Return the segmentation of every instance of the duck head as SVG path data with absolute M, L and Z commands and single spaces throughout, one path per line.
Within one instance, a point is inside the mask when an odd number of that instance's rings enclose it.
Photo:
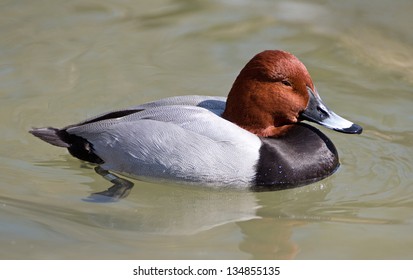
M 354 134 L 362 133 L 362 127 L 339 116 L 329 109 L 321 99 L 304 64 L 293 55 L 287 52 L 278 50 L 266 50 L 253 57 L 241 71 L 234 83 L 228 96 L 226 107 L 222 117 L 262 137 L 273 137 L 283 134 L 293 124 L 305 120 L 317 123 L 330 129 L 340 132 Z

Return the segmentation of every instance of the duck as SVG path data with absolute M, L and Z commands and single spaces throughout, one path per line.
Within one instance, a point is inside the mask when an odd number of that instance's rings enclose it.
M 340 165 L 338 152 L 331 140 L 317 128 L 306 122 L 311 122 L 335 131 L 348 134 L 361 134 L 362 127 L 334 113 L 322 100 L 304 64 L 293 54 L 280 50 L 266 50 L 257 54 L 245 65 L 236 78 L 227 97 L 213 96 L 174 96 L 119 110 L 107 112 L 78 123 L 61 128 L 47 127 L 30 129 L 30 133 L 51 145 L 66 148 L 72 156 L 95 165 L 95 172 L 115 184 L 107 190 L 96 194 L 120 198 L 126 197 L 133 183 L 124 177 L 145 181 L 184 184 L 222 188 L 246 189 L 255 191 L 281 190 L 305 185 L 319 181 L 333 174 Z

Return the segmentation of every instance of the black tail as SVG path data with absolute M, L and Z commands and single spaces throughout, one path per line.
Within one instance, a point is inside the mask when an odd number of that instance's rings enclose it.
M 82 160 L 94 163 L 101 164 L 104 162 L 99 156 L 94 153 L 93 146 L 92 144 L 82 137 L 67 133 L 63 128 L 62 130 L 50 127 L 45 128 L 34 128 L 28 132 L 48 143 L 55 146 L 67 148 L 71 155 Z
M 49 127 L 45 128 L 33 128 L 32 130 L 28 131 L 35 136 L 48 143 L 55 146 L 69 148 L 70 144 L 69 143 L 64 141 L 63 137 L 61 137 L 61 135 L 60 130 L 55 128 Z

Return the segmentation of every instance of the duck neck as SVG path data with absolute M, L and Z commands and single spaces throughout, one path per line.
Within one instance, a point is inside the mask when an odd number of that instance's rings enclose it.
M 265 98 L 257 98 L 256 91 L 262 90 L 256 86 L 252 87 L 245 83 L 239 84 L 236 80 L 228 96 L 225 109 L 223 113 L 222 117 L 255 134 L 262 137 L 276 137 L 284 134 L 289 127 L 289 125 L 284 125 L 275 121 L 275 116 L 268 110 L 265 108 L 270 108 L 273 104 L 265 104 Z

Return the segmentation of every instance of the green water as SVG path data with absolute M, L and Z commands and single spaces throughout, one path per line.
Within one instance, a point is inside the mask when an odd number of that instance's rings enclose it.
M 413 2 L 408 0 L 352 1 L 251 1 L 241 0 L 211 1 L 55 1 L 4 1 L 0 2 L 0 228 L 0 259 L 344 259 L 413 259 L 413 129 L 412 125 L 413 89 L 413 35 L 411 31 Z M 306 64 L 323 99 L 335 112 L 363 126 L 364 132 L 359 136 L 342 134 L 322 129 L 333 141 L 338 149 L 342 165 L 336 174 L 320 182 L 292 190 L 259 193 L 223 191 L 137 182 L 129 198 L 116 203 L 91 203 L 84 200 L 90 193 L 106 189 L 109 185 L 88 166 L 69 156 L 66 151 L 43 143 L 26 132 L 33 126 L 63 126 L 109 110 L 175 95 L 226 95 L 241 67 L 255 54 L 266 49 L 283 49 L 294 53 Z

